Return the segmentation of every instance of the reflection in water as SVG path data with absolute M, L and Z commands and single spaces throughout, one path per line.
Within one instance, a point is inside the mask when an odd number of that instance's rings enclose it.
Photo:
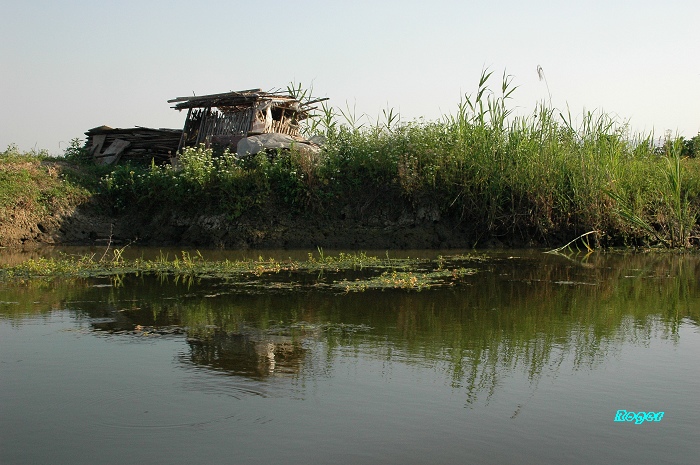
M 187 340 L 191 352 L 183 362 L 206 367 L 219 371 L 258 379 L 273 375 L 292 375 L 298 372 L 302 364 L 306 350 L 302 347 L 300 341 L 293 339 L 289 336 L 267 334 L 262 332 L 249 330 L 243 333 L 229 333 L 222 331 L 217 331 L 207 334 L 199 333 L 197 337 L 190 336 Z
M 676 339 L 681 322 L 700 322 L 697 281 L 700 258 L 673 254 L 645 255 L 598 254 L 568 258 L 527 251 L 517 255 L 503 254 L 470 265 L 479 271 L 466 279 L 466 285 L 453 289 L 416 292 L 390 291 L 342 295 L 307 291 L 246 294 L 232 291 L 223 281 L 205 281 L 187 286 L 165 283 L 147 276 L 125 276 L 118 287 L 106 280 L 75 280 L 68 282 L 33 282 L 3 288 L 0 294 L 0 313 L 18 325 L 26 314 L 43 314 L 49 309 L 69 309 L 98 332 L 131 337 L 186 337 L 189 352 L 179 362 L 250 379 L 263 379 L 271 376 L 305 380 L 329 371 L 334 359 L 349 352 L 386 361 L 420 365 L 448 378 L 451 387 L 465 391 L 466 403 L 474 402 L 479 395 L 492 396 L 504 377 L 515 371 L 524 371 L 534 387 L 544 373 L 553 374 L 569 356 L 576 369 L 593 367 L 624 342 L 644 344 L 654 337 Z M 323 350 L 324 365 L 316 363 L 320 355 L 309 352 Z
M 173 283 L 146 276 L 125 276 L 119 280 L 83 279 L 0 284 L 0 463 L 201 463 L 330 463 L 342 457 L 342 463 L 460 463 L 467 457 L 478 463 L 692 463 L 697 454 L 697 404 L 687 398 L 700 388 L 696 367 L 699 344 L 700 294 L 697 284 L 700 257 L 674 254 L 559 256 L 510 251 L 468 265 L 479 270 L 454 287 L 412 292 L 397 290 L 339 294 L 302 284 L 249 294 L 218 280 Z M 617 409 L 666 411 L 663 423 L 635 426 L 613 422 Z

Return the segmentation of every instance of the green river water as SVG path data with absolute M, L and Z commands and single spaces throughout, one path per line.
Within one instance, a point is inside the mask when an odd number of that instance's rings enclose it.
M 0 283 L 0 464 L 303 464 L 613 464 L 693 464 L 700 455 L 700 255 L 623 253 L 559 256 L 533 251 L 486 252 L 473 273 L 456 286 L 419 291 L 379 290 L 351 293 L 305 287 L 245 290 L 220 280 L 177 281 L 148 276 L 125 276 L 119 283 L 107 278 Z M 620 412 L 655 412 L 640 424 Z

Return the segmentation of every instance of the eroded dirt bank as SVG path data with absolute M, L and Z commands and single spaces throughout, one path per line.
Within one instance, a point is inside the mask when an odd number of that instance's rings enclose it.
M 464 221 L 441 217 L 437 209 L 428 206 L 416 208 L 392 202 L 361 207 L 350 205 L 333 215 L 308 212 L 294 212 L 271 205 L 245 213 L 237 218 L 205 212 L 191 214 L 167 207 L 157 212 L 132 212 L 128 214 L 112 215 L 107 207 L 92 199 L 72 205 L 64 205 L 51 211 L 42 212 L 21 207 L 16 208 L 0 221 L 0 246 L 11 247 L 46 244 L 95 245 L 104 244 L 110 241 L 114 244 L 169 245 L 236 248 L 313 248 L 317 247 L 359 249 L 463 248 L 476 246 L 535 245 L 524 241 L 504 241 L 481 234 Z

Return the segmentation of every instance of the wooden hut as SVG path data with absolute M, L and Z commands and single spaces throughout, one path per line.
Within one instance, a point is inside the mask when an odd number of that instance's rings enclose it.
M 178 150 L 203 144 L 207 146 L 215 145 L 235 148 L 238 141 L 247 136 L 269 133 L 282 133 L 299 139 L 299 122 L 308 117 L 312 104 L 328 99 L 324 98 L 302 103 L 285 92 L 263 92 L 260 88 L 240 91 L 200 96 L 180 97 L 167 101 L 175 104 L 172 108 L 179 110 L 188 110 Z
M 285 92 L 263 92 L 260 88 L 241 91 L 199 96 L 180 97 L 167 101 L 175 104 L 172 108 L 179 110 L 188 110 L 183 129 L 119 128 L 102 126 L 91 129 L 85 133 L 87 137 L 85 146 L 97 164 L 111 164 L 123 161 L 169 163 L 184 147 L 195 147 L 203 143 L 206 147 L 216 146 L 223 149 L 228 148 L 235 152 L 238 142 L 249 136 L 265 134 L 282 134 L 307 143 L 299 134 L 299 122 L 308 117 L 313 104 L 328 99 L 324 98 L 302 102 Z

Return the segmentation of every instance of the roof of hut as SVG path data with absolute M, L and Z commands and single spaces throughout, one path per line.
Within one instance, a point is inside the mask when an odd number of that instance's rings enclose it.
M 194 108 L 211 108 L 215 107 L 224 112 L 237 112 L 251 107 L 259 102 L 269 101 L 276 106 L 285 108 L 299 113 L 298 119 L 302 119 L 308 116 L 308 112 L 313 109 L 311 105 L 328 99 L 322 98 L 309 101 L 303 103 L 294 97 L 290 96 L 288 92 L 266 92 L 259 89 L 251 89 L 247 90 L 237 91 L 223 93 L 198 96 L 179 97 L 167 101 L 175 104 L 172 108 L 179 110 Z

